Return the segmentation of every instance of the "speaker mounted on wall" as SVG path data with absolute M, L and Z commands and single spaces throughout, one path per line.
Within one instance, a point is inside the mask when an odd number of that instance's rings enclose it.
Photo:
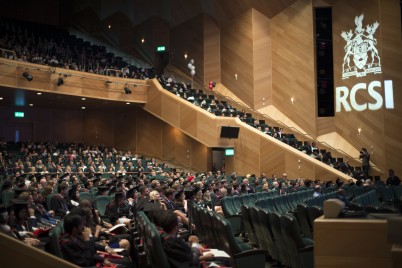
M 239 134 L 239 127 L 223 126 L 221 127 L 220 138 L 222 138 L 237 139 Z

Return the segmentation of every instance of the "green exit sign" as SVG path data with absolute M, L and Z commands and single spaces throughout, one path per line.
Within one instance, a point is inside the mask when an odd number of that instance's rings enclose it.
M 157 46 L 156 51 L 158 52 L 162 52 L 166 51 L 166 47 L 164 46 Z
M 24 112 L 15 112 L 14 116 L 16 117 L 14 118 L 24 118 Z

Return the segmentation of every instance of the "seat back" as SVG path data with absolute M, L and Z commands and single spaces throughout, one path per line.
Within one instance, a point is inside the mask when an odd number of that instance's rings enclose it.
M 46 247 L 46 251 L 58 257 L 63 259 L 63 255 L 61 249 L 59 241 L 59 236 L 64 232 L 63 223 L 62 221 L 54 227 L 51 231 L 49 235 L 49 239 L 48 243 Z
M 313 226 L 310 224 L 307 213 L 307 206 L 304 204 L 299 204 L 297 205 L 297 209 L 296 216 L 298 221 L 301 229 L 304 236 L 308 238 L 312 238 L 313 236 L 312 231 L 311 231 Z
M 49 194 L 46 198 L 46 203 L 48 211 L 49 210 L 51 210 L 51 202 L 50 202 L 52 198 L 56 195 L 58 194 L 54 193 L 51 193 L 53 194 Z
M 104 216 L 105 214 L 106 208 L 109 203 L 110 200 L 108 196 L 101 195 L 96 197 L 96 202 L 95 206 L 96 208 L 99 212 L 100 216 Z
M 286 243 L 283 236 L 282 231 L 280 220 L 280 214 L 275 212 L 271 212 L 270 214 L 269 212 L 269 219 L 271 224 L 273 236 L 274 236 L 274 240 L 276 243 L 278 250 L 279 261 L 284 265 L 289 266 L 290 266 L 290 255 L 289 257 L 287 251 L 286 247 Z
M 265 241 L 267 248 L 268 255 L 273 259 L 277 261 L 279 261 L 278 251 L 277 246 L 274 240 L 271 228 L 271 224 L 269 220 L 269 213 L 261 209 L 259 210 L 258 211 L 258 215 L 261 229 L 262 233 L 262 239 L 265 240 Z
M 281 216 L 280 221 L 282 229 L 282 234 L 284 238 L 286 245 L 286 249 L 288 254 L 291 258 L 289 260 L 291 267 L 301 268 L 306 267 L 313 267 L 313 253 L 312 247 L 309 251 L 309 254 L 300 254 L 300 250 L 304 248 L 313 244 L 312 240 L 308 239 L 303 240 L 303 239 L 299 231 L 298 225 L 294 216 L 290 214 L 286 214 Z
M 91 201 L 92 199 L 91 193 L 89 192 L 80 192 L 80 200 L 87 200 Z
M 235 209 L 233 205 L 233 198 L 231 197 L 226 197 L 221 200 L 222 209 L 225 216 L 236 215 L 236 213 Z
M 3 191 L 2 194 L 2 203 L 7 206 L 10 202 L 10 200 L 14 198 L 15 194 L 15 192 L 13 191 Z
M 259 248 L 267 250 L 267 245 L 266 240 L 263 239 L 262 228 L 261 230 L 261 225 L 258 214 L 259 209 L 255 207 L 251 207 L 249 210 L 249 212 L 252 224 L 254 228 L 256 236 L 256 240 Z
M 247 238 L 249 239 L 250 243 L 254 245 L 258 245 L 258 241 L 256 237 L 254 228 L 252 224 L 251 219 L 249 212 L 249 207 L 243 205 L 241 208 L 242 220 L 242 224 L 247 234 Z

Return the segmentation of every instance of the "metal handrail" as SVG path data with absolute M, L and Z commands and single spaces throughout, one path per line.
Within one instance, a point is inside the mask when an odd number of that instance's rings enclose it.
M 260 118 L 268 119 L 270 121 L 278 125 L 282 128 L 290 130 L 295 134 L 302 136 L 305 140 L 314 141 L 318 145 L 320 145 L 338 153 L 338 154 L 343 155 L 350 160 L 354 160 L 360 163 L 360 159 L 358 157 L 354 157 L 350 155 L 341 149 L 332 146 L 324 141 L 319 141 L 311 137 L 308 133 L 304 133 L 297 129 L 291 126 L 286 125 L 285 123 L 279 120 L 274 119 L 267 114 L 263 114 L 258 111 L 244 105 L 244 104 L 237 101 L 233 99 L 229 96 L 224 95 L 219 92 L 214 91 L 210 91 L 208 87 L 197 82 L 189 78 L 184 74 L 183 75 L 174 70 L 169 71 L 174 74 L 177 82 L 177 78 L 182 79 L 181 83 L 182 82 L 187 83 L 193 83 L 195 89 L 197 85 L 197 87 L 204 90 L 204 91 L 209 92 L 213 95 L 218 95 L 221 99 L 230 101 L 230 104 L 236 108 L 235 105 L 241 107 L 241 110 L 248 110 L 253 114 L 258 115 L 257 119 Z M 372 164 L 371 167 L 378 168 L 376 165 Z M 383 170 L 377 169 L 381 172 Z

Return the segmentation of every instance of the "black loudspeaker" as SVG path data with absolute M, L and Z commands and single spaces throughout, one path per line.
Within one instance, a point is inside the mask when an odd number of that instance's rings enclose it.
M 237 139 L 239 134 L 239 127 L 221 126 L 220 138 L 232 138 Z

